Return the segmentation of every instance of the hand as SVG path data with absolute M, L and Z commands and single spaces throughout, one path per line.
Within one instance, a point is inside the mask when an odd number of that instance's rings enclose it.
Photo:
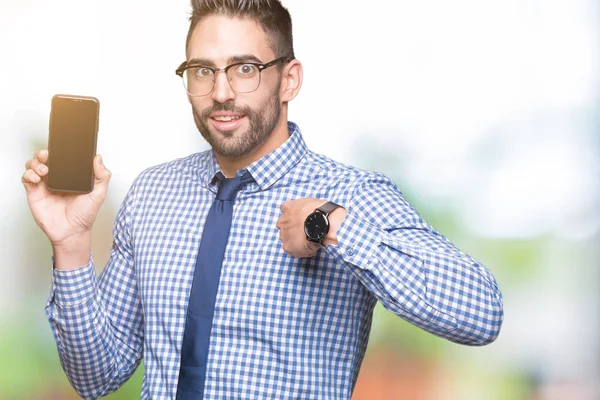
M 304 198 L 285 202 L 281 207 L 282 215 L 278 221 L 276 226 L 280 231 L 279 237 L 282 242 L 284 251 L 296 258 L 308 257 L 312 257 L 321 246 L 320 244 L 308 241 L 304 231 L 304 221 L 314 210 L 327 202 L 327 200 L 321 200 L 314 198 Z M 337 231 L 348 211 L 340 207 L 329 214 L 330 228 L 328 233 L 323 241 L 323 245 L 330 244 L 337 244 Z
M 35 221 L 46 234 L 54 248 L 59 248 L 82 237 L 90 237 L 92 227 L 100 207 L 105 200 L 111 173 L 103 164 L 100 154 L 94 158 L 94 169 L 95 179 L 93 191 L 87 194 L 72 194 L 53 192 L 48 190 L 45 184 L 48 168 L 46 164 L 48 159 L 48 151 L 44 149 L 35 152 L 34 157 L 26 162 L 25 166 L 26 170 L 21 179 L 26 191 L 28 202 Z

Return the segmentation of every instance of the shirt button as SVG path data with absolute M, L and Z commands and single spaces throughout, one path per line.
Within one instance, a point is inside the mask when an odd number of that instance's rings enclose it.
M 348 256 L 352 256 L 356 253 L 355 252 L 353 248 L 348 248 L 346 251 L 346 255 Z

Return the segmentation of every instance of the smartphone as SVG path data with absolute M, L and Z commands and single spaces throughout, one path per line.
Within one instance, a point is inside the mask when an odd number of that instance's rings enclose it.
M 46 178 L 46 185 L 49 190 L 60 192 L 87 193 L 92 192 L 94 185 L 93 160 L 96 154 L 96 149 L 99 120 L 99 100 L 94 97 L 57 94 L 52 98 L 49 129 L 48 149 L 49 153 L 48 160 L 48 174 Z

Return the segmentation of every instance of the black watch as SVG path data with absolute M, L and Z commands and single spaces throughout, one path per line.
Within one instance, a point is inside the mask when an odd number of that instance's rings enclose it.
M 304 229 L 307 241 L 321 244 L 329 230 L 330 225 L 328 216 L 332 211 L 341 206 L 332 202 L 328 202 L 319 207 L 307 217 L 304 223 Z

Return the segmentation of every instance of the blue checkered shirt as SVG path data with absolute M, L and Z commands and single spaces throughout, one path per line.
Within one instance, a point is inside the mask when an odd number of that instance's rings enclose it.
M 483 346 L 497 338 L 503 319 L 502 297 L 494 278 L 484 266 L 458 249 L 420 217 L 391 180 L 382 175 L 335 162 L 307 149 L 297 125 L 289 123 L 290 138 L 274 151 L 246 168 L 257 182 L 247 185 L 235 199 L 233 219 L 216 301 L 206 377 L 205 399 L 349 399 L 367 346 L 374 305 L 379 300 L 388 310 L 429 332 L 458 343 Z M 53 270 L 51 294 L 45 309 L 57 344 L 61 364 L 74 387 L 83 398 L 95 399 L 116 390 L 131 376 L 143 357 L 145 370 L 140 399 L 173 399 L 176 392 L 187 304 L 203 225 L 217 189 L 213 179 L 220 170 L 211 150 L 149 168 L 136 177 L 116 216 L 113 245 L 108 263 L 97 279 L 92 256 L 88 265 L 72 271 Z M 323 247 L 311 258 L 296 259 L 283 251 L 276 225 L 284 201 L 307 197 L 329 200 L 342 205 L 349 211 L 337 234 L 339 244 Z

